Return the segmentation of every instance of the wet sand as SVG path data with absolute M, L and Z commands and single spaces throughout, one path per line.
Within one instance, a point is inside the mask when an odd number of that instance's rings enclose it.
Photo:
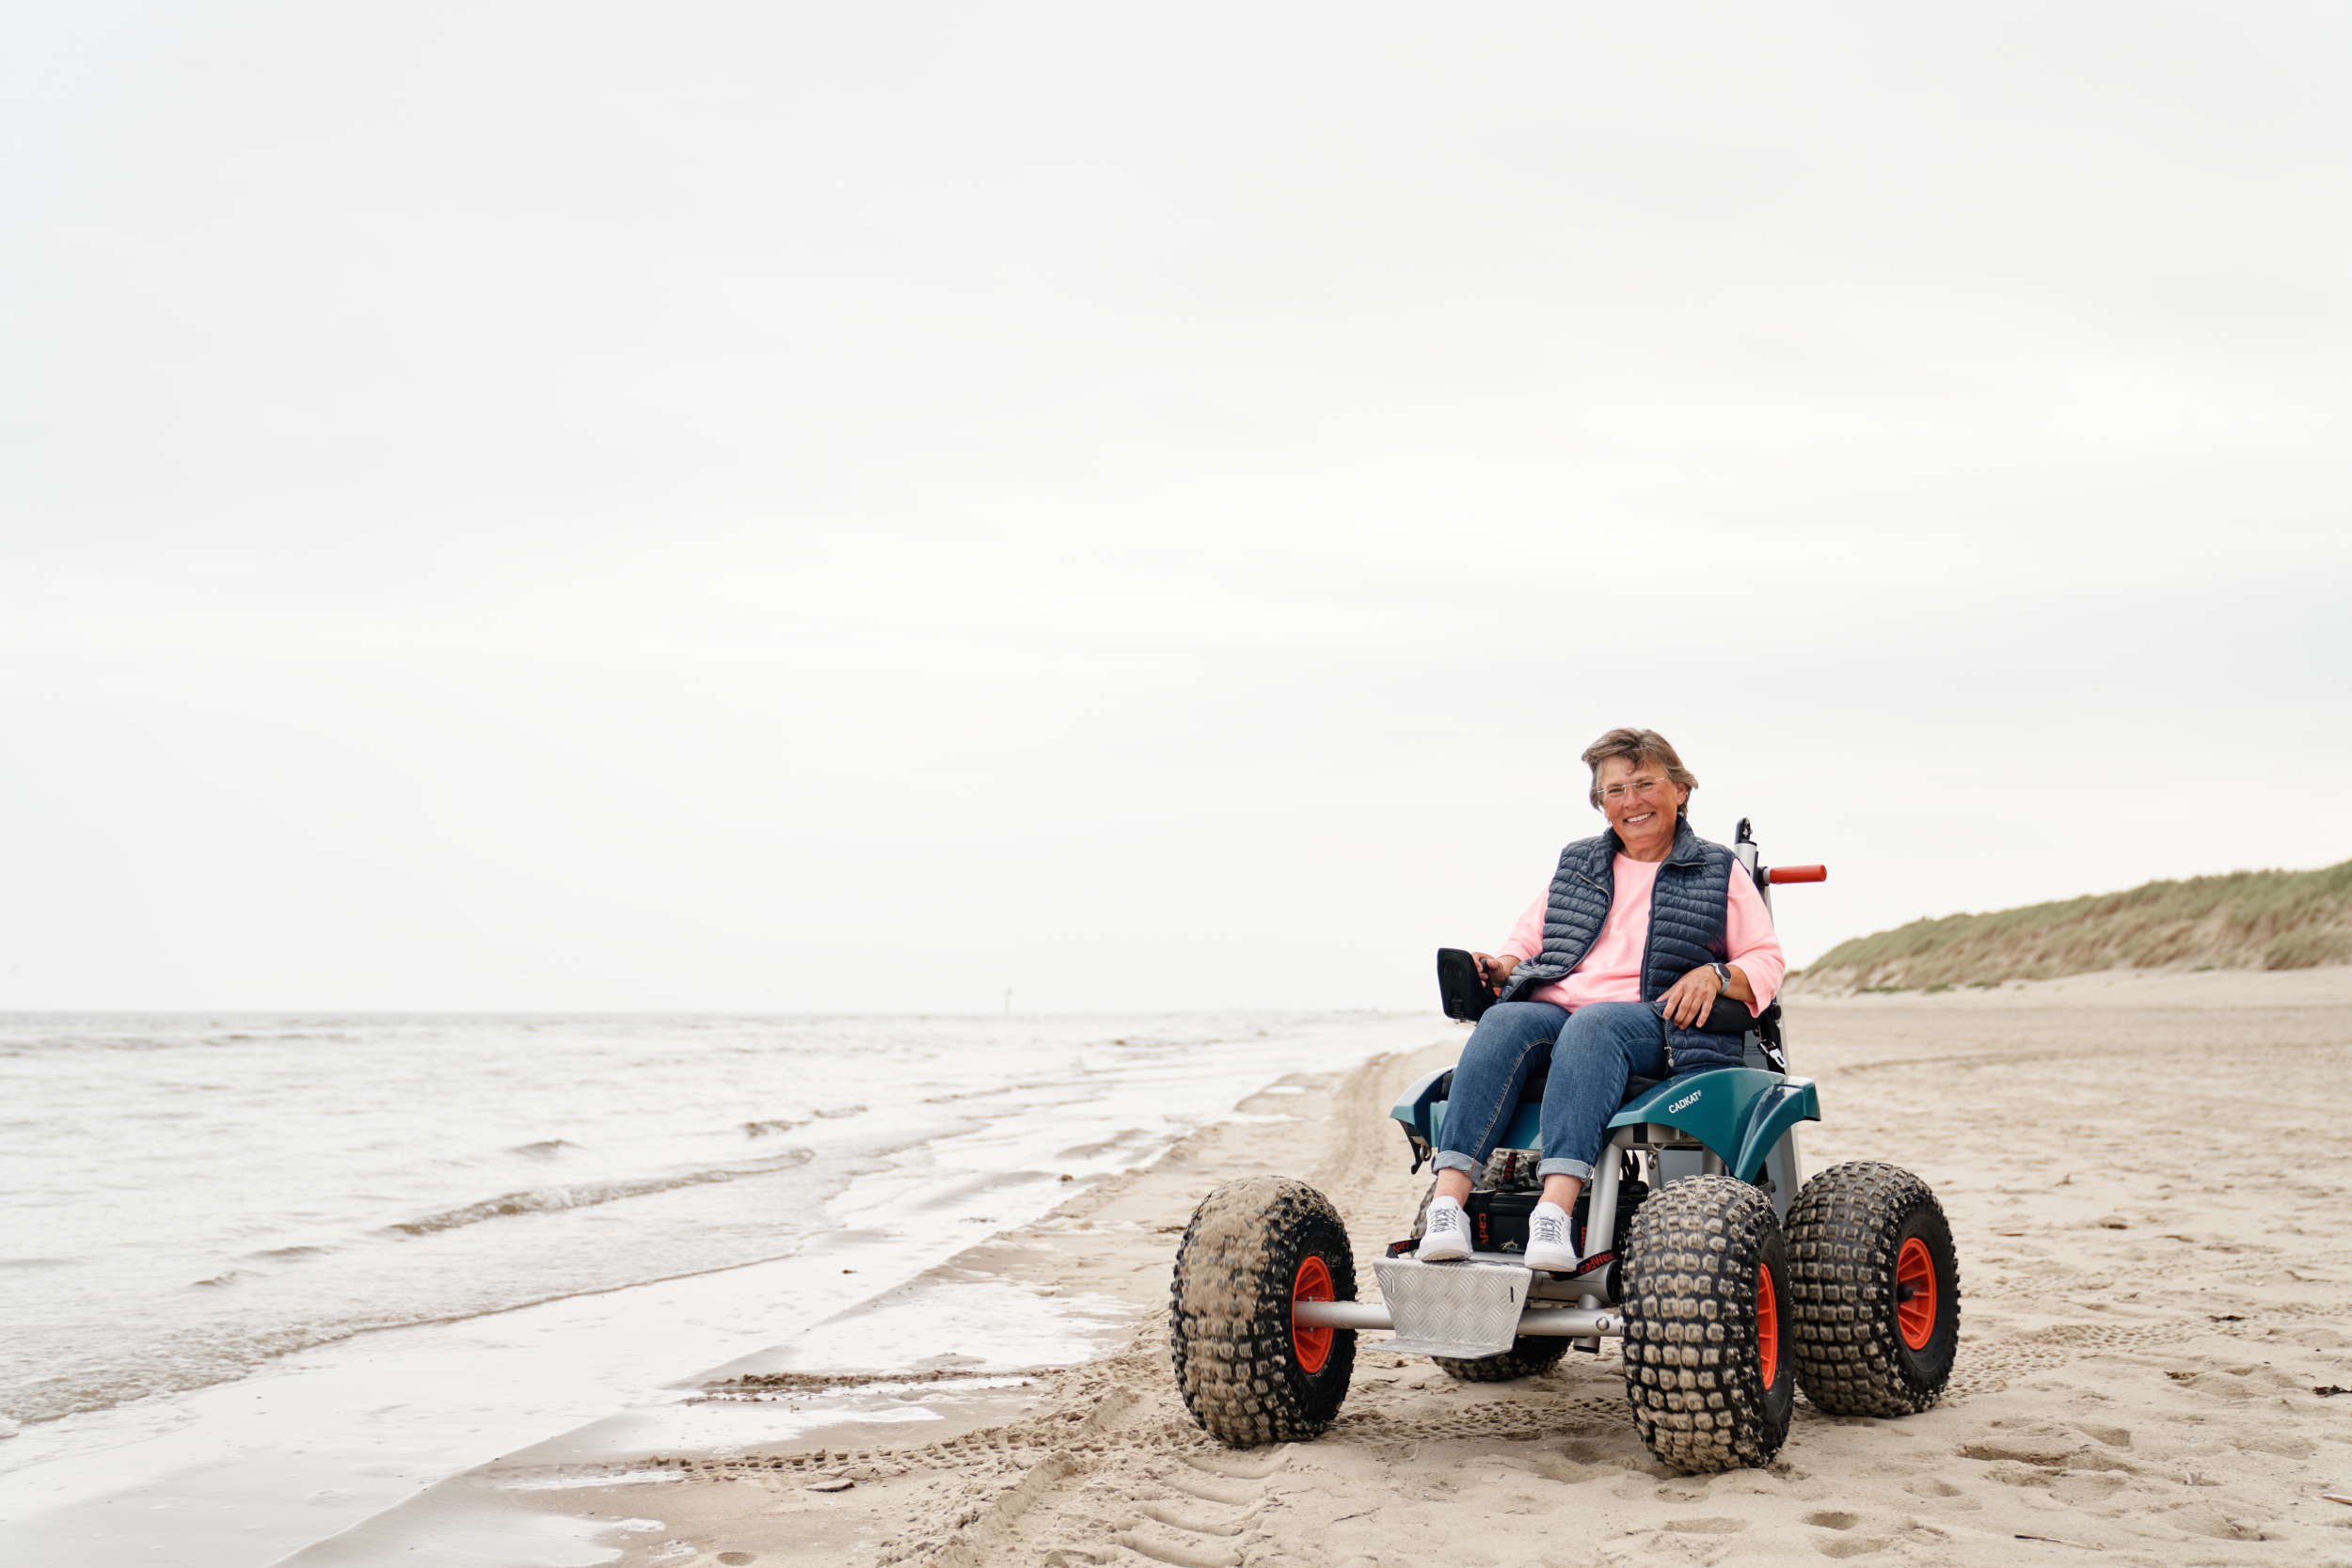
M 1796 1068 L 1820 1081 L 1826 1121 L 1805 1130 L 1805 1169 L 1862 1157 L 1905 1164 L 1935 1186 L 1960 1242 L 1963 1349 L 1948 1397 L 1930 1413 L 1899 1420 L 1824 1418 L 1801 1400 L 1789 1441 L 1770 1468 L 1684 1478 L 1650 1460 L 1626 1411 L 1614 1342 L 1522 1384 L 1465 1386 L 1365 1335 L 1343 1418 L 1318 1441 L 1234 1452 L 1202 1435 L 1176 1399 L 1166 1353 L 1166 1296 L 1175 1241 L 1198 1198 L 1221 1180 L 1260 1172 L 1303 1176 L 1333 1197 L 1346 1220 L 1366 1284 L 1382 1243 L 1406 1234 L 1423 1188 L 1385 1110 L 1400 1085 L 1457 1052 L 1461 1032 L 1433 1021 L 1431 1048 L 1323 1080 L 1293 1080 L 1243 1104 L 1261 1117 L 1203 1131 L 1152 1165 L 1086 1189 L 1043 1222 L 999 1235 L 878 1305 L 896 1354 L 827 1366 L 820 1333 L 721 1370 L 672 1415 L 592 1429 L 475 1472 L 297 1561 L 431 1560 L 650 1564 L 1240 1565 L 1785 1563 L 1822 1557 L 1888 1563 L 2351 1563 L 2352 1481 L 2352 1396 L 2314 1390 L 2352 1387 L 2352 968 L 2279 974 L 2106 974 L 1985 991 L 1790 1001 Z M 1027 1312 L 1094 1326 L 1104 1353 L 1073 1367 L 1020 1367 L 960 1354 L 957 1322 L 978 1342 Z M 528 1546 L 514 1515 L 598 1552 Z

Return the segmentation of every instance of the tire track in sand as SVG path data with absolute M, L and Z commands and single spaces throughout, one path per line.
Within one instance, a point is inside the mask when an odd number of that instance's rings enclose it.
M 1120 1352 L 1098 1364 L 1105 1385 L 1098 1394 L 1083 1382 L 1051 1396 L 1042 1418 L 1002 1431 L 1005 1440 L 1054 1427 L 1077 1399 L 1117 1403 L 1089 1447 L 1060 1447 L 1019 1483 L 961 1503 L 949 1539 L 933 1547 L 929 1530 L 883 1547 L 878 1568 L 912 1563 L 955 1568 L 990 1561 L 1031 1561 L 1049 1565 L 1157 1562 L 1175 1568 L 1238 1568 L 1272 1506 L 1265 1487 L 1287 1465 L 1288 1449 L 1229 1451 L 1199 1430 L 1175 1393 L 1165 1314 L 1141 1328 Z M 1340 1208 L 1366 1283 L 1403 1206 L 1408 1222 L 1411 1208 L 1394 1178 L 1409 1163 L 1400 1135 L 1385 1163 L 1380 1141 L 1360 1133 L 1383 1120 L 1406 1062 L 1391 1053 L 1359 1065 L 1328 1089 L 1308 1180 Z M 962 1492 L 992 1491 L 995 1478 L 976 1475 Z

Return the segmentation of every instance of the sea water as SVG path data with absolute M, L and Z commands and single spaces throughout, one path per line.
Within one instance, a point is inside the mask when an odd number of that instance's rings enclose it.
M 185 1421 L 223 1386 L 349 1340 L 401 1346 L 416 1325 L 476 1320 L 532 1304 L 559 1335 L 647 1312 L 648 1283 L 809 1260 L 790 1298 L 803 1323 L 1005 1227 L 1039 1216 L 1080 1182 L 1141 1164 L 1265 1084 L 1429 1043 L 1445 1029 L 1428 1015 L 1169 1015 L 1120 1018 L 0 1015 L 0 1410 L 18 1427 L 0 1446 L 0 1471 L 54 1465 L 95 1445 L 122 1448 Z M 707 1341 L 714 1359 L 765 1330 L 784 1340 L 795 1323 L 740 1325 Z

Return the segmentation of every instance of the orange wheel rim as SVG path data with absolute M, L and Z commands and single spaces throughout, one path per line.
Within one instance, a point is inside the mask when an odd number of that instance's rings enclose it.
M 1905 1241 L 1899 1254 L 1896 1270 L 1898 1326 L 1905 1345 L 1914 1352 L 1925 1351 L 1933 1338 L 1938 1313 L 1937 1281 L 1931 1253 L 1923 1240 L 1915 1236 Z
M 1311 1374 L 1320 1372 L 1328 1359 L 1336 1333 L 1332 1328 L 1304 1326 L 1294 1322 L 1292 1332 L 1295 1355 L 1302 1370 Z M 1294 1301 L 1330 1302 L 1336 1298 L 1329 1270 L 1320 1257 L 1310 1255 L 1300 1262 L 1295 1277 L 1292 1297 Z
M 1779 1329 L 1776 1306 L 1776 1291 L 1772 1272 L 1768 1267 L 1760 1267 L 1756 1296 L 1756 1337 L 1762 1384 L 1768 1390 L 1775 1385 L 1779 1357 Z

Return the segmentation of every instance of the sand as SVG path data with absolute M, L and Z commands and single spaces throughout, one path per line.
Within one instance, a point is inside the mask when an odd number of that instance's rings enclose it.
M 1650 1459 L 1627 1415 L 1614 1343 L 1518 1385 L 1465 1386 L 1365 1335 L 1343 1418 L 1317 1441 L 1235 1452 L 1203 1437 L 1175 1398 L 1166 1347 L 1166 1292 L 1176 1237 L 1199 1197 L 1222 1180 L 1258 1172 L 1302 1176 L 1332 1197 L 1346 1220 L 1364 1280 L 1383 1243 L 1406 1234 L 1423 1188 L 1385 1110 L 1398 1086 L 1458 1052 L 1461 1032 L 1433 1021 L 1431 1048 L 1325 1080 L 1290 1080 L 1241 1107 L 1263 1117 L 1204 1131 L 1155 1164 L 1082 1192 L 1044 1222 L 995 1237 L 880 1307 L 903 1320 L 901 1358 L 882 1366 L 810 1366 L 805 1346 L 726 1370 L 705 1389 L 715 1442 L 628 1449 L 626 1433 L 543 1447 L 466 1479 L 477 1500 L 595 1528 L 623 1564 L 1244 1565 L 1785 1563 L 1824 1557 L 1883 1563 L 2351 1564 L 2352 1483 L 2352 968 L 2283 974 L 2113 974 L 1979 992 L 1793 1000 L 1789 1025 L 1798 1069 L 1820 1081 L 1826 1121 L 1806 1131 L 1805 1168 L 1869 1157 L 1909 1165 L 1936 1188 L 1958 1238 L 1964 1297 L 1961 1360 L 1943 1403 L 1904 1420 L 1828 1418 L 1801 1401 L 1788 1443 L 1770 1468 L 1680 1477 Z M 1104 1354 L 1066 1369 L 988 1368 L 960 1361 L 936 1308 L 952 1300 L 1038 1311 L 1073 1300 L 1102 1326 Z M 861 1401 L 872 1420 L 789 1434 L 819 1404 Z M 453 1548 L 433 1560 L 585 1560 Z

